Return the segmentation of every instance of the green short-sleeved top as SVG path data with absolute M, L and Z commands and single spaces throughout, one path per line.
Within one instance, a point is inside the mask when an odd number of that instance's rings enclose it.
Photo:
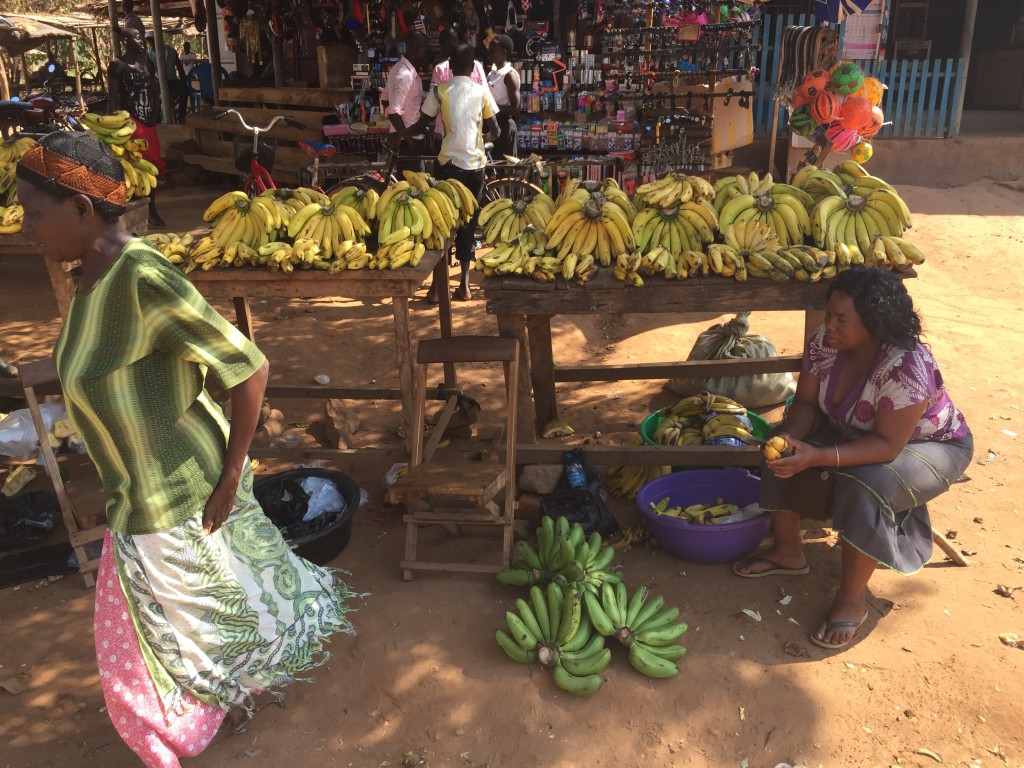
M 204 389 L 206 372 L 212 369 L 228 389 L 250 378 L 265 362 L 261 352 L 206 302 L 189 280 L 146 243 L 134 238 L 95 285 L 75 296 L 53 353 L 71 421 L 83 439 L 107 493 L 106 514 L 110 530 L 128 536 L 165 530 L 202 510 L 222 472 L 229 429 L 224 413 Z M 251 488 L 251 468 L 246 464 L 239 488 Z

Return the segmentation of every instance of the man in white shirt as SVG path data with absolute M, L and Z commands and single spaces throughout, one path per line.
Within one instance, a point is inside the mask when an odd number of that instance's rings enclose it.
M 446 27 L 439 35 L 439 49 L 442 61 L 434 66 L 430 84 L 432 90 L 434 86 L 451 81 L 453 77 L 450 64 L 451 51 L 461 43 L 458 32 L 454 27 Z M 474 66 L 470 77 L 476 84 L 487 85 L 487 77 L 482 64 L 478 61 L 474 61 Z M 435 135 L 439 138 L 444 134 L 443 121 L 436 119 L 434 129 Z
M 186 41 L 183 48 L 183 52 L 180 59 L 184 72 L 186 85 L 188 86 L 188 91 L 191 112 L 197 112 L 201 105 L 201 99 L 200 92 L 192 88 L 190 84 L 190 76 L 192 68 L 198 63 L 198 55 L 192 51 L 190 42 Z
M 433 87 L 422 105 L 422 115 L 418 121 L 407 129 L 407 133 L 413 134 L 425 128 L 435 118 L 443 123 L 445 130 L 434 174 L 437 179 L 456 179 L 466 185 L 472 194 L 479 200 L 484 184 L 484 170 L 487 160 L 484 144 L 484 130 L 491 139 L 500 133 L 496 119 L 497 108 L 487 88 L 473 81 L 470 76 L 474 66 L 474 49 L 467 45 L 460 45 L 451 53 L 450 64 L 453 76 L 450 82 Z M 458 230 L 455 237 L 456 253 L 461 269 L 460 285 L 453 295 L 455 299 L 467 301 L 472 298 L 469 285 L 469 271 L 475 256 L 474 242 L 477 219 L 475 214 L 470 221 Z M 431 285 L 427 300 L 437 301 L 437 286 Z
M 422 131 L 410 134 L 406 129 L 418 121 L 423 100 L 422 81 L 417 69 L 426 63 L 429 52 L 429 44 L 426 35 L 414 30 L 407 38 L 405 55 L 390 69 L 382 98 L 387 104 L 385 113 L 392 125 L 393 131 L 401 136 L 399 148 L 400 155 L 422 155 L 424 151 L 424 137 Z M 420 160 L 408 161 L 399 160 L 398 168 L 423 171 L 423 164 Z

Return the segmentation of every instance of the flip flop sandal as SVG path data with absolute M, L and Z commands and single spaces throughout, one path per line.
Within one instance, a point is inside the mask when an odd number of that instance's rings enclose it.
M 793 569 L 784 567 L 765 557 L 756 556 L 751 558 L 734 563 L 732 570 L 738 576 L 745 578 L 759 578 L 777 575 L 803 575 L 809 573 L 809 565 L 805 564 L 802 568 Z M 758 563 L 763 563 L 772 567 L 762 572 L 750 573 L 746 573 L 739 570 L 742 567 L 748 567 Z
M 846 642 L 835 644 L 829 643 L 818 639 L 813 632 L 809 633 L 809 640 L 815 645 L 822 648 L 830 650 L 838 650 L 846 647 L 851 644 L 856 637 L 857 631 L 867 620 L 869 613 L 866 608 L 864 614 L 860 621 L 826 621 L 825 633 L 835 629 L 852 629 L 856 630 Z

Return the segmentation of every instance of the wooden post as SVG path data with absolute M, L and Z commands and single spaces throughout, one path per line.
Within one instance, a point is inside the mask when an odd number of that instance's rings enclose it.
M 6 68 L 4 60 L 4 56 L 0 52 L 0 99 L 7 100 L 11 99 L 10 88 Z
M 168 124 L 173 122 L 174 112 L 174 105 L 171 97 L 168 80 L 167 63 L 165 57 L 165 49 L 160 4 L 160 0 L 150 0 L 150 4 L 153 28 L 157 75 L 159 84 L 162 107 L 162 122 Z
M 22 53 L 20 57 L 21 67 L 20 65 L 21 74 L 24 84 L 26 97 L 29 93 L 29 73 L 26 53 Z
M 117 11 L 116 0 L 108 0 L 108 14 L 110 25 L 110 35 L 113 57 L 118 57 L 120 53 L 119 40 L 119 36 L 118 15 Z
M 956 102 L 951 134 L 953 136 L 958 136 L 961 124 L 966 86 L 974 35 L 978 0 L 967 0 L 963 27 L 961 37 L 960 54 L 963 70 L 958 79 L 964 85 L 956 95 Z
M 82 90 L 81 74 L 79 61 L 77 53 L 77 37 L 73 37 L 68 41 L 70 46 L 71 58 L 75 71 L 75 86 L 79 109 L 85 112 L 85 105 Z
M 207 15 L 207 40 L 211 69 L 211 75 L 213 87 L 214 105 L 220 105 L 221 71 L 222 67 L 221 63 L 219 38 L 220 32 L 220 15 L 214 0 L 205 0 Z
M 286 85 L 286 75 L 284 61 L 284 38 L 278 35 L 272 34 L 272 58 L 274 82 L 276 88 L 284 88 Z
M 100 51 L 98 42 L 97 29 L 93 26 L 91 33 L 93 48 L 93 53 L 97 66 L 97 75 L 100 80 L 100 85 L 106 85 L 106 74 L 107 68 Z

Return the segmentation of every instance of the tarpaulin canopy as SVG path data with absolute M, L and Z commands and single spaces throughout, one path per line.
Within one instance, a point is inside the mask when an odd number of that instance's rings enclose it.
M 836 23 L 843 21 L 847 17 L 861 13 L 871 4 L 871 0 L 815 0 L 814 10 L 816 18 L 819 23 L 829 22 Z
M 73 38 L 75 34 L 24 16 L 10 14 L 0 17 L 0 44 L 11 56 L 18 56 L 38 46 L 48 40 Z

